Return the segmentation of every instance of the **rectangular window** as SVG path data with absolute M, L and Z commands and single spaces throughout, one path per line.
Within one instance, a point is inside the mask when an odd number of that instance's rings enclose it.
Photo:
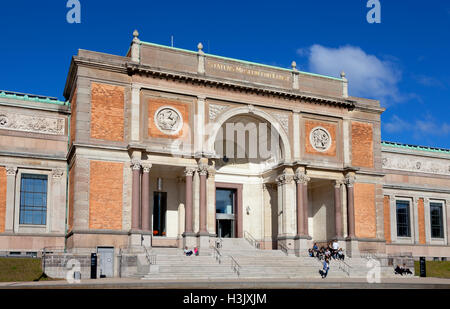
M 46 225 L 47 201 L 47 184 L 48 180 L 46 175 L 22 174 L 21 178 L 20 205 L 20 213 L 19 224 L 41 225 Z
M 397 228 L 397 236 L 400 237 L 409 237 L 411 236 L 410 229 L 410 205 L 409 201 L 396 201 L 396 206 Z
M 432 203 L 434 202 L 430 203 L 430 210 L 431 232 L 431 237 L 434 238 L 444 238 L 443 223 L 443 208 L 441 203 Z

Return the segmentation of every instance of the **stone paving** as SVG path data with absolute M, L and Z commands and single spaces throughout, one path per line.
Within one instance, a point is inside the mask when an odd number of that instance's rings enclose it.
M 450 279 L 409 277 L 407 278 L 382 279 L 380 283 L 371 284 L 364 279 L 347 278 L 341 279 L 330 278 L 324 279 L 283 279 L 285 280 L 272 279 L 238 280 L 234 279 L 212 280 L 188 280 L 176 281 L 172 280 L 148 281 L 131 278 L 119 278 L 89 279 L 83 280 L 79 283 L 71 284 L 64 280 L 57 281 L 35 282 L 16 282 L 0 283 L 0 289 L 88 289 L 416 289 L 450 289 Z

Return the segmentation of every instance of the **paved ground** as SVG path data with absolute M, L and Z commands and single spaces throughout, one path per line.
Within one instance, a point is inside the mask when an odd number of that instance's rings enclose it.
M 401 278 L 395 279 L 382 279 L 380 284 L 370 284 L 364 279 L 335 279 L 331 278 L 323 279 L 268 279 L 238 280 L 234 279 L 228 280 L 192 280 L 174 281 L 168 280 L 152 281 L 128 278 L 111 278 L 91 280 L 82 280 L 77 284 L 69 284 L 66 280 L 57 281 L 35 282 L 18 282 L 0 283 L 0 289 L 99 289 L 343 289 L 412 289 L 416 288 L 421 289 L 450 289 L 450 279 L 428 278 L 419 278 L 417 277 Z

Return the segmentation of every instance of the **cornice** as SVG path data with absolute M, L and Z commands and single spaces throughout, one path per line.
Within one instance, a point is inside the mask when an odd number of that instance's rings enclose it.
M 290 99 L 295 99 L 307 101 L 320 104 L 336 105 L 351 109 L 354 108 L 356 101 L 336 98 L 303 93 L 298 91 L 291 91 L 264 85 L 250 84 L 239 81 L 232 81 L 223 79 L 215 78 L 197 74 L 164 70 L 131 62 L 127 62 L 125 65 L 129 75 L 140 74 L 150 75 L 162 78 L 167 78 L 200 84 L 204 84 L 215 87 L 222 87 L 227 88 L 264 95 L 270 95 L 282 97 Z

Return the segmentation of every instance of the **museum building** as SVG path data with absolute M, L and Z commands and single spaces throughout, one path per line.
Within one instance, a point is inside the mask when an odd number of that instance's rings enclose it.
M 380 118 L 384 110 L 379 101 L 349 96 L 345 72 L 338 78 L 303 72 L 297 69 L 295 62 L 287 69 L 207 54 L 200 43 L 196 52 L 140 41 L 137 31 L 125 57 L 80 49 L 72 58 L 64 91 L 65 103 L 54 98 L 4 91 L 0 91 L 0 252 L 11 255 L 38 254 L 45 248 L 64 248 L 65 252 L 103 251 L 116 256 L 121 249 L 138 248 L 199 246 L 201 252 L 208 252 L 217 238 L 245 238 L 257 242 L 259 248 L 269 250 L 280 249 L 290 254 L 304 255 L 314 242 L 324 242 L 337 239 L 351 257 L 369 253 L 393 256 L 407 252 L 414 257 L 445 258 L 450 256 L 449 234 L 450 216 L 450 150 L 381 141 Z

